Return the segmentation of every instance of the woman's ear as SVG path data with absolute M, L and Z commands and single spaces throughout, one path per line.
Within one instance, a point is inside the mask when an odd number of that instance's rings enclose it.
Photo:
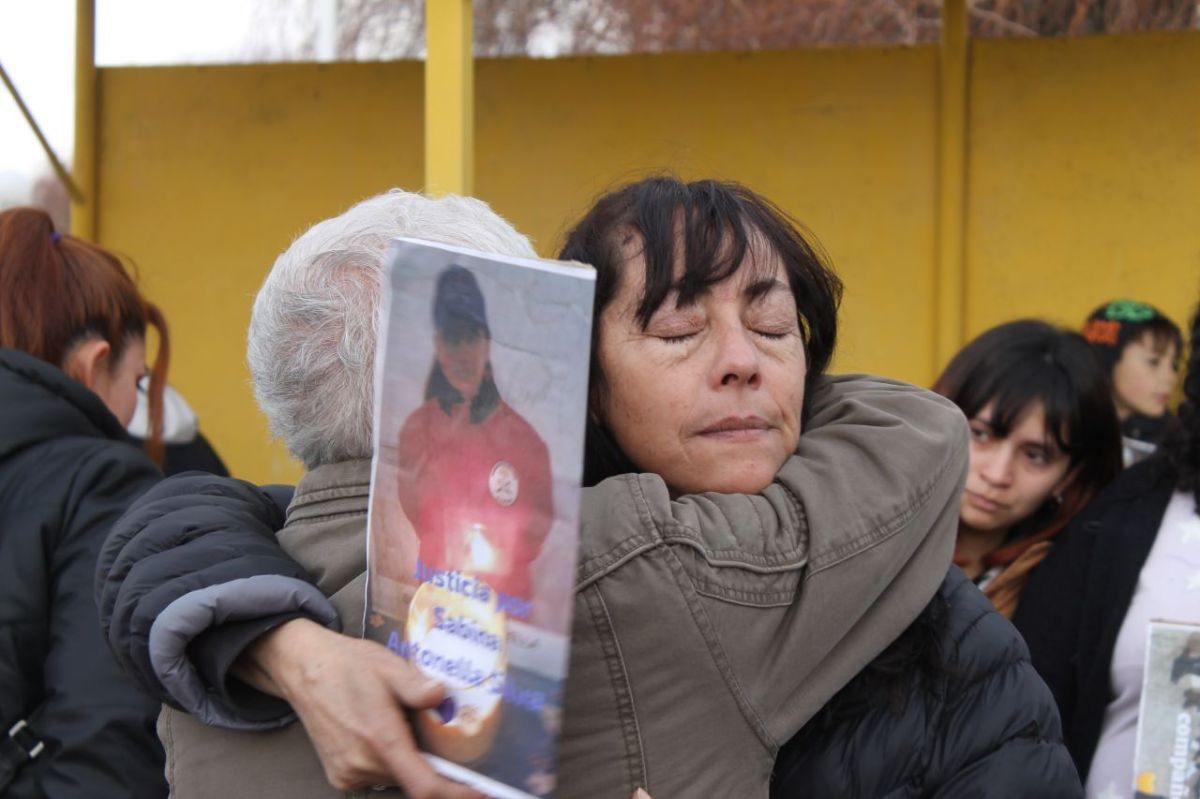
M 62 368 L 66 374 L 81 383 L 95 393 L 99 381 L 107 377 L 110 366 L 111 345 L 102 338 L 95 337 L 87 339 L 73 347 L 65 358 Z

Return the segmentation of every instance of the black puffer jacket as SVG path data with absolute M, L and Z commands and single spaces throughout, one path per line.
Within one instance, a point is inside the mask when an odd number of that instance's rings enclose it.
M 96 395 L 48 364 L 17 351 L 0 349 L 0 706 L 0 755 L 10 763 L 21 758 L 17 743 L 31 749 L 39 739 L 46 747 L 37 757 L 19 766 L 11 784 L 0 790 L 4 797 L 165 797 L 161 749 L 153 727 L 159 705 L 122 673 L 101 636 L 92 588 L 97 554 L 111 525 L 131 501 L 161 478 L 149 458 L 128 443 L 121 425 Z M 4 733 L 23 719 L 27 725 L 14 742 Z
M 1027 648 L 1017 633 L 957 567 L 952 569 L 928 608 L 898 640 L 849 684 L 783 749 L 778 756 L 771 795 L 776 799 L 863 798 L 1018 799 L 1083 797 L 1082 785 L 1062 740 L 1060 720 L 1050 692 L 1032 667 Z

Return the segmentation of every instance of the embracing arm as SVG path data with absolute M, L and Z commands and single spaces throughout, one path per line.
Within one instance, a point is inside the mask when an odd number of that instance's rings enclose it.
M 134 504 L 115 525 L 100 559 L 95 586 L 103 627 L 121 664 L 155 694 L 210 724 L 238 729 L 270 729 L 300 717 L 317 751 L 331 785 L 342 790 L 379 783 L 400 783 L 411 797 L 474 797 L 478 794 L 437 775 L 416 751 L 404 714 L 404 707 L 433 707 L 444 698 L 443 688 L 377 643 L 339 635 L 336 611 L 302 568 L 282 550 L 274 535 L 283 525 L 290 489 L 262 489 L 238 480 L 194 473 L 168 478 Z
M 653 475 L 622 476 L 585 492 L 580 567 L 581 589 L 605 577 L 614 627 L 622 628 L 635 648 L 646 607 L 618 596 L 647 596 L 665 583 L 687 598 L 687 608 L 745 718 L 772 752 L 918 616 L 947 574 L 956 533 L 958 506 L 967 464 L 966 423 L 959 409 L 943 398 L 908 384 L 871 377 L 828 377 L 814 394 L 813 413 L 796 454 L 785 463 L 774 483 L 757 496 L 708 494 L 671 500 L 660 478 Z M 653 641 L 647 641 L 645 658 L 654 658 Z
M 153 694 L 209 723 L 241 729 L 265 729 L 289 722 L 293 715 L 286 703 L 227 679 L 227 672 L 244 648 L 265 632 L 290 619 L 306 616 L 332 628 L 337 626 L 336 612 L 298 564 L 280 548 L 273 533 L 282 526 L 290 489 L 260 489 L 242 481 L 193 472 L 164 480 L 133 504 L 114 525 L 97 563 L 96 596 L 102 627 L 122 667 Z

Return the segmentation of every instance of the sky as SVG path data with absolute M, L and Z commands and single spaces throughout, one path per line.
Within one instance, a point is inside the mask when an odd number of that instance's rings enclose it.
M 263 18 L 293 20 L 315 19 L 318 31 L 315 44 L 319 59 L 332 58 L 338 0 L 96 0 L 96 63 L 100 66 L 116 66 L 245 62 L 251 45 L 262 38 Z M 75 0 L 0 0 L 0 62 L 59 158 L 69 167 L 73 147 Z M 51 173 L 50 163 L 7 89 L 0 85 L 0 208 L 27 201 L 35 179 Z M 529 44 L 531 56 L 557 56 L 568 44 L 562 31 L 549 26 L 537 31 Z M 284 23 L 275 33 L 287 43 L 292 30 Z
M 253 31 L 255 0 L 96 0 L 96 61 L 101 66 L 226 62 L 239 60 Z M 0 0 L 0 62 L 59 157 L 69 164 L 73 144 L 75 0 Z M 26 189 L 38 175 L 50 172 L 49 162 L 7 90 L 0 84 L 0 207 L 25 198 L 12 196 Z

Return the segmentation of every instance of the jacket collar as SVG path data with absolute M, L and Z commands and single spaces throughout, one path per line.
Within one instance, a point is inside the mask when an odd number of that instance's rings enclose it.
M 368 459 L 357 459 L 322 465 L 306 472 L 297 485 L 294 497 L 287 511 L 287 524 L 339 514 L 361 513 L 366 509 L 372 462 Z
M 100 437 L 124 441 L 131 440 L 120 423 L 98 396 L 54 366 L 18 350 L 0 348 L 0 406 L 5 410 L 0 416 L 0 458 L 46 440 L 67 436 Z
M 1175 472 L 1165 454 L 1161 450 L 1152 456 L 1127 468 L 1117 477 L 1113 484 L 1113 494 L 1121 499 L 1139 498 L 1152 491 L 1165 491 L 1170 492 L 1173 488 L 1176 477 Z

